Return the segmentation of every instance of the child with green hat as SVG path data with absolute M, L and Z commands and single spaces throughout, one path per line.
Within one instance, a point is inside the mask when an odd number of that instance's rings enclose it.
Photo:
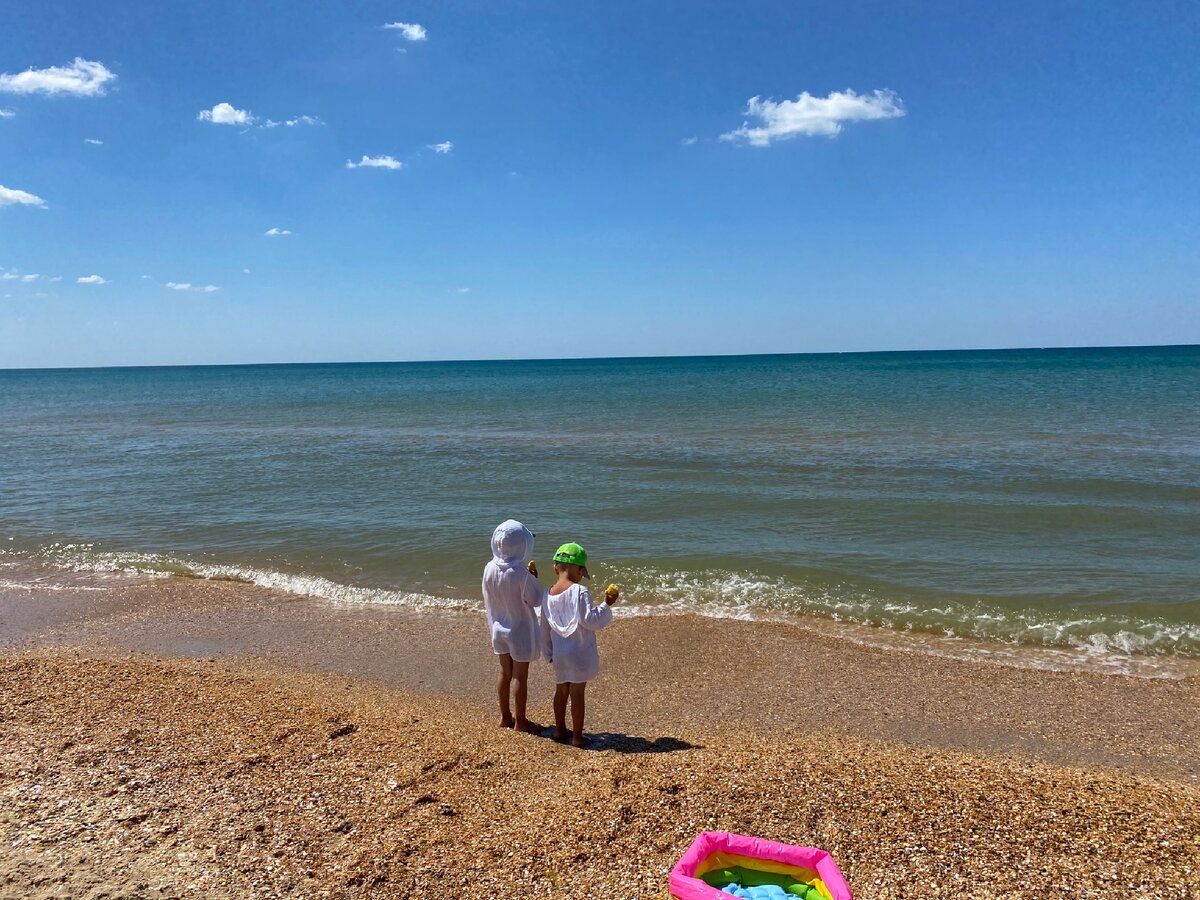
M 561 545 L 554 555 L 554 570 L 558 577 L 546 598 L 542 619 L 543 650 L 551 660 L 555 673 L 556 688 L 553 703 L 555 718 L 555 740 L 566 740 L 568 733 L 565 722 L 566 708 L 570 700 L 572 719 L 571 738 L 573 746 L 582 747 L 588 743 L 583 733 L 586 683 L 599 675 L 599 656 L 595 632 L 609 624 L 612 618 L 611 607 L 620 594 L 611 585 L 601 606 L 593 606 L 590 593 L 581 581 L 590 576 L 587 570 L 587 553 L 579 544 L 571 542 Z

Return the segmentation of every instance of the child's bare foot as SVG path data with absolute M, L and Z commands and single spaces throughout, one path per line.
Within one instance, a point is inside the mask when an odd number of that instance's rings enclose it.
M 556 742 L 565 743 L 570 736 L 570 733 L 564 729 L 560 729 L 556 728 L 553 734 L 553 738 Z
M 592 742 L 590 738 L 581 735 L 573 737 L 571 742 L 573 747 L 580 748 L 589 746 Z
M 514 722 L 516 730 L 526 733 L 537 734 L 544 730 L 544 726 L 528 720 Z
M 514 728 L 515 724 L 515 720 L 511 717 L 502 717 L 499 723 L 498 727 L 503 728 Z

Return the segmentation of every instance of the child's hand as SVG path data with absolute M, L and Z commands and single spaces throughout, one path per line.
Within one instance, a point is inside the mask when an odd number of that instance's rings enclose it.
M 619 590 L 616 585 L 610 583 L 606 588 L 604 593 L 605 601 L 610 606 L 616 602 L 620 594 Z
M 538 579 L 539 575 L 535 560 L 530 560 L 527 565 L 527 569 L 532 576 Z

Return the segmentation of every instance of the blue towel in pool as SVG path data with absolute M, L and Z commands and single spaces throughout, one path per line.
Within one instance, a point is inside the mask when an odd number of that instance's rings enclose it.
M 721 888 L 724 893 L 747 900 L 784 900 L 789 896 L 779 885 L 765 885 L 750 887 L 743 887 L 736 883 L 731 883 Z

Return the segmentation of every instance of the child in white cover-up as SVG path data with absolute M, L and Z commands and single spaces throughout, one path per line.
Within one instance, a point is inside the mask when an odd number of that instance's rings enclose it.
M 500 664 L 497 691 L 501 715 L 499 725 L 531 733 L 540 732 L 544 727 L 526 719 L 528 665 L 539 657 L 539 635 L 538 612 L 544 603 L 545 589 L 525 565 L 532 554 L 534 535 L 519 521 L 507 520 L 495 528 L 491 541 L 493 558 L 485 567 L 482 580 L 483 599 L 494 653 L 499 657 Z M 515 718 L 510 705 L 510 687 L 515 680 Z
M 599 656 L 595 631 L 608 625 L 612 618 L 611 606 L 618 598 L 618 592 L 606 593 L 605 602 L 598 607 L 593 606 L 589 591 L 580 581 L 588 576 L 586 551 L 575 542 L 561 545 L 554 555 L 554 569 L 558 578 L 545 600 L 542 619 L 543 650 L 551 660 L 555 671 L 556 688 L 553 703 L 555 718 L 554 738 L 562 742 L 567 736 L 565 717 L 568 699 L 571 705 L 572 722 L 571 737 L 573 746 L 581 747 L 589 743 L 583 733 L 586 684 L 600 673 Z

